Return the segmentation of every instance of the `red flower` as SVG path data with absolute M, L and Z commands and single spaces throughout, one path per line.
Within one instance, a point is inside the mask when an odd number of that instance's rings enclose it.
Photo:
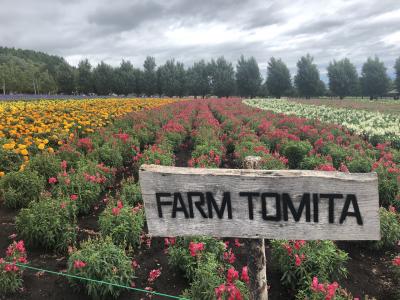
M 244 245 L 239 242 L 239 239 L 236 238 L 234 241 L 234 245 L 239 248 L 240 247 L 242 247 Z
M 231 264 L 233 264 L 235 262 L 236 258 L 233 252 L 232 253 L 232 249 L 228 249 L 230 250 L 226 252 L 224 252 L 223 256 L 226 261 Z
M 57 178 L 55 177 L 51 177 L 48 179 L 48 183 L 51 184 L 53 184 L 57 183 Z
M 395 267 L 396 266 L 400 267 L 400 256 L 395 257 L 392 261 L 392 263 Z
M 67 161 L 63 160 L 61 163 L 61 168 L 64 170 L 68 169 L 67 168 Z
M 159 269 L 154 269 L 152 270 L 151 270 L 149 274 L 148 281 L 149 283 L 153 283 L 161 274 L 161 270 Z
M 302 260 L 297 253 L 296 255 L 295 253 L 295 264 L 297 267 L 301 265 L 302 261 Z
M 206 248 L 205 247 L 204 243 L 200 242 L 199 243 L 191 242 L 190 242 L 189 246 L 189 250 L 192 257 L 195 257 L 197 254 L 197 252 L 202 251 Z
M 242 269 L 241 280 L 248 284 L 249 284 L 248 268 L 249 267 L 245 266 Z
M 74 194 L 72 194 L 71 196 L 70 194 L 70 198 L 72 201 L 76 201 L 78 199 L 78 195 Z
M 112 208 L 112 213 L 114 216 L 118 216 L 120 213 L 120 211 L 121 209 L 117 207 L 113 207 L 115 208 Z
M 122 201 L 118 200 L 117 202 L 117 206 L 120 210 L 121 209 L 123 208 L 123 204 Z
M 235 270 L 234 267 L 232 267 L 228 269 L 227 274 L 227 281 L 228 283 L 232 283 L 239 278 L 239 274 L 238 271 Z
M 75 260 L 74 263 L 74 267 L 75 269 L 79 269 L 85 267 L 86 265 L 86 263 L 80 260 Z
M 136 260 L 132 260 L 131 265 L 132 268 L 135 269 L 139 267 L 140 267 Z

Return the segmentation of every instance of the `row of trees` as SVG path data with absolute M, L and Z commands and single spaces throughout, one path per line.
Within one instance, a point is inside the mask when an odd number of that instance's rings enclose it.
M 400 91 L 400 57 L 397 59 L 394 67 L 396 72 L 396 80 L 392 83 L 388 76 L 384 63 L 377 57 L 369 59 L 363 64 L 360 78 L 355 67 L 347 58 L 332 61 L 327 68 L 327 72 L 329 83 L 329 94 L 333 96 L 339 96 L 341 99 L 346 96 L 368 96 L 372 99 L 386 94 L 390 88 L 396 87 Z M 316 64 L 313 63 L 313 57 L 307 54 L 298 61 L 297 66 L 297 73 L 294 77 L 294 87 L 292 87 L 290 72 L 284 62 L 280 59 L 271 58 L 268 64 L 267 78 L 266 82 L 267 88 L 270 94 L 279 98 L 283 95 L 293 95 L 293 88 L 297 89 L 297 94 L 307 98 L 327 94 L 324 83 L 320 79 L 320 75 Z
M 133 94 L 150 96 L 152 95 L 181 96 L 191 95 L 203 97 L 212 94 L 220 97 L 224 96 L 239 95 L 245 97 L 265 96 L 270 95 L 275 97 L 290 96 L 312 97 L 326 95 L 338 96 L 342 98 L 346 96 L 368 96 L 372 98 L 385 95 L 389 89 L 395 86 L 400 90 L 400 58 L 395 62 L 396 80 L 392 83 L 387 74 L 386 66 L 377 57 L 368 59 L 362 67 L 361 75 L 359 76 L 355 66 L 346 58 L 338 61 L 334 60 L 329 64 L 327 71 L 329 82 L 329 90 L 327 90 L 312 56 L 308 54 L 300 58 L 297 64 L 297 71 L 293 79 L 287 66 L 281 59 L 271 58 L 267 68 L 267 79 L 263 82 L 257 62 L 254 57 L 246 58 L 241 56 L 235 67 L 223 57 L 207 62 L 203 60 L 198 61 L 186 69 L 184 64 L 173 59 L 169 60 L 163 65 L 157 66 L 154 57 L 147 57 L 142 68 L 135 68 L 130 61 L 122 61 L 118 68 L 102 62 L 93 68 L 87 59 L 81 61 L 76 68 L 71 66 L 62 58 L 28 50 L 18 50 L 0 47 L 0 88 L 3 92 L 38 93 L 63 93 L 67 94 L 78 93 L 84 94 L 95 93 L 99 95 L 108 95 L 112 93 L 123 95 Z

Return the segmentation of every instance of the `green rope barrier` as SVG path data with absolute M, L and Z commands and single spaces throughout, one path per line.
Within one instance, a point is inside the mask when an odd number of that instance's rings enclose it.
M 165 297 L 175 299 L 185 300 L 189 300 L 189 299 L 177 296 L 174 296 L 158 292 L 145 290 L 145 289 L 136 288 L 108 282 L 83 277 L 69 274 L 38 268 L 23 264 L 19 263 L 15 263 L 15 265 L 19 266 L 19 267 L 47 273 L 60 276 L 68 277 L 76 279 L 89 281 L 95 283 L 106 284 L 122 288 L 139 292 L 147 293 L 151 294 Z

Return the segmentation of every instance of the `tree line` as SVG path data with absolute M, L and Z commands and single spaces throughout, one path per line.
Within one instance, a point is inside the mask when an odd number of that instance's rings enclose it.
M 93 67 L 87 59 L 80 61 L 77 67 L 70 66 L 63 58 L 34 51 L 0 47 L 0 89 L 4 93 L 39 93 L 90 94 L 107 95 L 111 94 L 126 95 L 130 94 L 151 96 L 158 95 L 183 97 L 189 95 L 203 97 L 210 95 L 221 97 L 236 95 L 245 97 L 266 96 L 280 97 L 287 96 L 313 97 L 330 95 L 342 98 L 346 96 L 366 96 L 373 98 L 386 95 L 388 91 L 396 87 L 400 92 L 400 56 L 396 61 L 394 68 L 396 75 L 395 81 L 391 81 L 387 74 L 387 70 L 383 62 L 378 57 L 370 58 L 363 64 L 360 76 L 349 59 L 333 60 L 327 68 L 328 88 L 320 78 L 320 74 L 312 56 L 308 54 L 300 58 L 297 64 L 297 71 L 293 79 L 287 66 L 282 60 L 273 57 L 268 61 L 266 81 L 263 81 L 257 62 L 254 57 L 247 58 L 241 56 L 235 66 L 222 56 L 211 61 L 199 60 L 187 69 L 182 62 L 171 59 L 158 67 L 154 57 L 146 57 L 142 68 L 135 68 L 130 61 L 123 60 L 119 66 L 115 67 L 103 62 Z

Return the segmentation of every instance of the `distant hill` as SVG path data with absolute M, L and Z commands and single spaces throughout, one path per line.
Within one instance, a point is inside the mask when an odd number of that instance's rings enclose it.
M 51 93 L 60 92 L 71 93 L 73 90 L 73 77 L 74 68 L 67 63 L 64 58 L 53 55 L 49 55 L 45 53 L 31 50 L 25 50 L 12 48 L 0 47 L 0 92 L 7 93 Z

